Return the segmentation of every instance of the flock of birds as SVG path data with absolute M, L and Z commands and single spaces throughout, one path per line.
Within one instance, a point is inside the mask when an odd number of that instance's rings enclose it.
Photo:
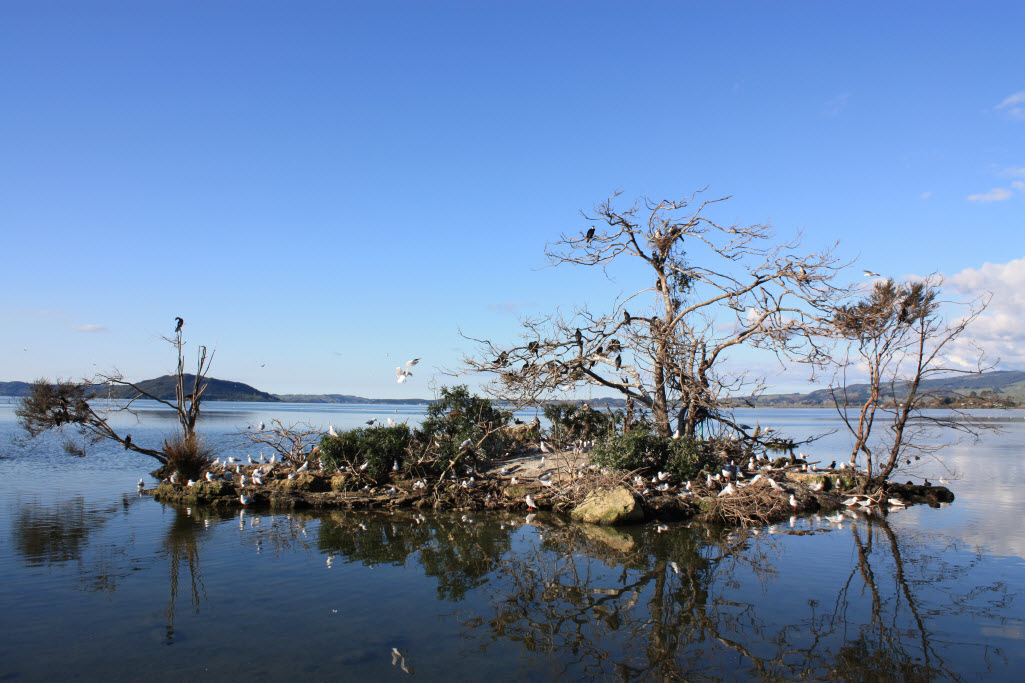
M 283 474 L 285 479 L 292 480 L 311 471 L 311 462 L 308 458 L 301 465 L 296 466 L 279 461 L 277 454 L 268 457 L 261 454 L 256 460 L 250 454 L 245 461 L 235 457 L 219 458 L 214 461 L 204 474 L 205 481 L 212 483 L 222 481 L 235 484 L 240 488 L 239 502 L 244 506 L 252 505 L 256 500 L 249 488 L 266 486 L 273 477 Z M 175 487 L 191 488 L 198 482 L 192 479 L 182 482 L 179 473 L 176 471 L 163 481 Z M 144 481 L 140 479 L 138 485 L 140 492 L 144 487 Z M 324 464 L 320 463 L 315 471 L 322 472 Z

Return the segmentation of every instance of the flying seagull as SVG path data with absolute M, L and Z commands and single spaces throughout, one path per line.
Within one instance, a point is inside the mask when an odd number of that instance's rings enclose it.
M 408 378 L 412 376 L 410 369 L 419 362 L 420 358 L 415 358 L 406 362 L 405 369 L 396 366 L 396 377 L 398 383 L 404 383 Z
M 179 317 L 175 317 L 176 325 L 175 331 L 176 333 L 181 331 L 184 324 L 184 322 L 183 318 Z
M 880 277 L 880 273 L 872 271 L 868 270 L 864 270 L 864 276 L 867 277 Z

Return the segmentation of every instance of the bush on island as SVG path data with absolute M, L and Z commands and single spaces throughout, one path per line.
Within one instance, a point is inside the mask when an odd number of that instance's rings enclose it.
M 465 384 L 452 387 L 441 387 L 439 399 L 428 406 L 420 431 L 425 444 L 444 461 L 449 461 L 462 457 L 472 462 L 482 458 L 491 459 L 501 456 L 507 447 L 507 437 L 503 429 L 510 421 L 511 414 L 497 409 L 488 399 L 471 394 Z M 468 439 L 472 442 L 470 449 L 464 450 L 459 447 Z
M 359 468 L 366 462 L 367 466 L 361 473 L 379 482 L 384 481 L 391 472 L 395 462 L 402 468 L 408 456 L 408 449 L 412 442 L 412 433 L 409 427 L 403 423 L 391 426 L 373 427 L 364 427 L 341 432 L 336 438 L 326 435 L 321 439 L 319 446 L 322 460 L 328 471 L 349 467 Z
M 593 409 L 586 405 L 578 405 L 567 403 L 548 403 L 543 408 L 543 413 L 552 425 L 552 438 L 570 441 L 580 439 L 589 440 L 610 434 L 615 431 L 617 423 L 622 421 L 623 411 L 616 411 L 609 413 L 603 413 Z
M 717 460 L 709 443 L 699 442 L 689 436 L 676 439 L 656 435 L 646 427 L 642 426 L 630 430 L 622 434 L 611 434 L 598 439 L 591 454 L 591 461 L 601 466 L 624 471 L 632 471 L 645 469 L 667 471 L 682 480 L 693 479 L 703 468 L 716 466 Z

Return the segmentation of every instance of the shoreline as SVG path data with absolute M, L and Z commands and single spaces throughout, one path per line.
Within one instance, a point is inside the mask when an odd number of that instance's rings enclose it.
M 552 511 L 577 521 L 613 526 L 651 522 L 694 521 L 740 527 L 770 524 L 806 514 L 840 512 L 849 509 L 866 514 L 923 504 L 934 506 L 954 501 L 954 494 L 947 487 L 889 483 L 885 499 L 859 496 L 853 505 L 848 490 L 859 482 L 853 474 L 834 471 L 798 471 L 792 468 L 764 466 L 757 471 L 743 472 L 723 495 L 720 483 L 691 482 L 691 490 L 671 476 L 652 482 L 638 473 L 607 472 L 590 464 L 586 452 L 560 451 L 548 454 L 528 453 L 506 458 L 457 477 L 422 485 L 401 474 L 382 484 L 351 491 L 355 477 L 348 474 L 304 473 L 288 478 L 290 468 L 283 465 L 244 465 L 243 472 L 260 471 L 265 481 L 261 486 L 239 484 L 222 480 L 196 482 L 192 487 L 161 482 L 157 487 L 140 491 L 163 503 L 210 506 L 217 509 L 418 510 L 477 512 L 521 512 Z M 253 501 L 243 505 L 240 499 L 242 492 Z M 903 501 L 903 506 L 887 503 L 893 500 Z

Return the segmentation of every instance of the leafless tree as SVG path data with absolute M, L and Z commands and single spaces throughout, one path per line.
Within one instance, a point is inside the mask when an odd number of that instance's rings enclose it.
M 283 461 L 298 466 L 305 462 L 309 454 L 324 434 L 322 430 L 306 422 L 296 422 L 285 425 L 280 419 L 273 419 L 267 429 L 247 429 L 241 430 L 233 435 L 237 440 L 246 445 L 258 447 L 269 447 L 280 455 Z
M 956 366 L 950 359 L 951 346 L 985 309 L 989 298 L 980 298 L 962 306 L 967 312 L 948 322 L 941 309 L 948 303 L 939 299 L 941 280 L 937 275 L 919 281 L 899 282 L 892 279 L 878 282 L 863 300 L 835 307 L 832 323 L 835 334 L 846 342 L 843 352 L 837 355 L 837 366 L 831 391 L 835 407 L 853 438 L 851 464 L 855 463 L 859 453 L 863 454 L 869 478 L 864 485 L 878 487 L 904 464 L 909 466 L 923 454 L 934 453 L 947 444 L 935 438 L 939 431 L 952 430 L 974 437 L 986 426 L 966 412 L 955 408 L 940 414 L 924 412 L 924 408 L 936 406 L 949 391 L 933 389 L 922 383 L 933 378 L 958 374 L 979 374 L 991 368 L 977 347 L 970 366 L 965 367 L 963 357 Z M 855 394 L 849 375 L 860 372 L 869 375 L 863 392 Z M 882 434 L 875 428 L 879 419 L 886 424 Z M 882 455 L 877 458 L 873 449 L 877 443 Z
M 717 223 L 704 214 L 723 199 L 697 201 L 698 193 L 682 200 L 654 201 L 644 197 L 625 210 L 616 207 L 618 193 L 582 216 L 589 222 L 601 224 L 578 234 L 563 234 L 545 249 L 549 266 L 583 266 L 601 269 L 607 276 L 614 263 L 632 274 L 641 271 L 642 288 L 620 295 L 607 311 L 595 312 L 584 305 L 568 316 L 557 313 L 522 320 L 522 337 L 519 343 L 504 347 L 488 339 L 472 339 L 479 344 L 476 354 L 463 359 L 468 371 L 494 374 L 489 390 L 499 398 L 526 406 L 587 385 L 617 392 L 629 402 L 649 410 L 659 435 L 668 436 L 675 430 L 691 436 L 703 422 L 735 429 L 726 401 L 737 395 L 751 395 L 760 384 L 745 373 L 728 373 L 722 364 L 732 350 L 745 345 L 771 350 L 782 361 L 817 363 L 828 357 L 811 330 L 822 322 L 814 315 L 819 306 L 842 295 L 833 278 L 842 265 L 830 249 L 813 254 L 799 254 L 800 238 L 776 244 L 770 226 Z
M 118 371 L 99 373 L 89 380 L 52 382 L 42 378 L 31 385 L 30 393 L 20 401 L 15 412 L 22 427 L 33 437 L 51 429 L 74 428 L 93 443 L 106 439 L 121 444 L 125 449 L 153 457 L 164 465 L 168 462 L 166 448 L 151 448 L 137 443 L 130 434 L 117 431 L 109 422 L 112 416 L 123 412 L 138 416 L 136 403 L 140 398 L 155 401 L 174 410 L 182 430 L 178 442 L 196 445 L 196 425 L 206 384 L 206 379 L 213 357 L 205 345 L 198 348 L 195 375 L 185 373 L 185 344 L 180 324 L 172 335 L 162 338 L 176 349 L 175 401 L 166 400 L 128 380 Z

